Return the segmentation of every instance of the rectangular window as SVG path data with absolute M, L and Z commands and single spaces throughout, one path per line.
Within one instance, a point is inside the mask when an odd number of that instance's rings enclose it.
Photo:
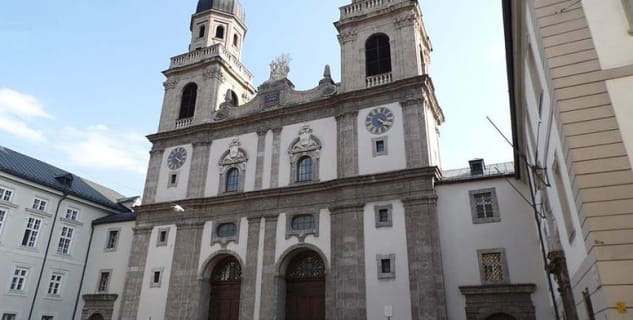
M 570 244 L 573 242 L 576 233 L 574 225 L 573 220 L 571 209 L 569 204 L 567 195 L 558 163 L 556 160 L 553 165 L 554 181 L 556 191 L 561 208 L 566 231 L 568 240 Z
M 118 241 L 119 235 L 119 230 L 111 230 L 108 232 L 108 236 L 106 245 L 106 249 L 111 250 L 112 250 L 116 249 Z
M 28 269 L 20 267 L 16 267 L 14 271 L 14 272 L 11 283 L 10 288 L 11 291 L 24 291 L 26 279 L 28 274 Z
M 392 214 L 393 206 L 390 204 L 386 205 L 380 205 L 374 206 L 375 218 L 375 222 L 376 228 L 388 227 L 392 227 L 393 223 Z
M 40 211 L 46 211 L 47 203 L 47 201 L 39 198 L 35 198 L 33 202 L 32 209 Z
M 478 250 L 478 256 L 480 268 L 480 273 L 482 284 L 492 284 L 505 283 L 509 282 L 506 259 L 505 258 L 505 249 L 487 249 L 485 250 Z
M 108 290 L 111 273 L 110 271 L 101 271 L 99 278 L 99 281 L 97 291 L 100 292 L 107 292 Z
M 388 259 L 382 259 L 381 262 L 381 272 L 384 273 L 391 273 L 391 261 Z
M 169 229 L 170 228 L 161 228 L 158 230 L 157 241 L 157 246 L 167 246 L 168 241 Z
M 12 198 L 13 192 L 14 191 L 4 187 L 0 187 L 0 201 L 12 202 L 11 201 Z
M 373 157 L 388 155 L 388 147 L 387 136 L 382 137 L 378 138 L 373 138 L 372 141 L 372 153 Z
M 383 153 L 385 150 L 385 145 L 383 140 L 379 140 L 375 142 L 376 144 L 376 152 L 379 153 Z
M 178 174 L 176 173 L 171 173 L 169 176 L 168 188 L 169 187 L 173 187 L 177 186 L 178 180 Z
M 0 210 L 0 235 L 2 232 L 2 230 L 4 223 L 6 215 L 6 211 L 2 210 Z
M 4 313 L 2 316 L 2 320 L 16 320 L 16 314 L 10 313 Z
M 150 282 L 150 287 L 154 288 L 156 287 L 160 287 L 161 285 L 162 273 L 162 269 L 154 269 L 152 273 L 151 284 Z
M 68 208 L 66 212 L 65 217 L 67 220 L 71 220 L 76 221 L 78 217 L 79 210 L 77 209 L 72 208 Z
M 471 212 L 473 223 L 478 224 L 483 223 L 500 222 L 500 216 L 495 188 L 488 188 L 486 189 L 482 189 L 469 191 L 470 202 L 471 206 Z
M 61 254 L 69 254 L 69 251 L 74 231 L 74 229 L 69 227 L 64 226 L 61 233 L 59 242 L 57 252 Z
M 55 273 L 51 275 L 51 278 L 49 283 L 48 294 L 56 296 L 60 295 L 60 289 L 62 282 L 63 276 L 60 274 Z
M 377 255 L 376 258 L 377 263 L 378 279 L 394 279 L 396 275 L 395 274 L 395 254 L 389 254 L 387 255 Z
M 38 235 L 40 228 L 41 224 L 41 220 L 33 217 L 29 217 L 27 222 L 26 229 L 22 241 L 22 246 L 31 247 L 35 247 L 37 243 Z
M 53 316 L 45 315 L 40 319 L 45 320 L 53 320 L 54 318 Z

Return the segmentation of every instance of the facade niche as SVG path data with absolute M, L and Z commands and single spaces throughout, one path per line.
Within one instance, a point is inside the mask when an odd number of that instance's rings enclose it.
M 311 182 L 315 182 L 319 181 L 319 167 L 320 151 L 322 147 L 320 140 L 315 136 L 313 135 L 313 131 L 308 125 L 304 125 L 298 133 L 299 137 L 295 138 L 291 144 L 288 151 L 290 159 L 291 168 L 290 179 L 290 184 Z

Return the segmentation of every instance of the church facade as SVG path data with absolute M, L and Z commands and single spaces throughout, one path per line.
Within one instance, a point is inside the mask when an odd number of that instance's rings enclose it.
M 111 259 L 102 259 L 87 270 L 77 319 L 546 319 L 552 317 L 547 284 L 530 206 L 521 198 L 527 187 L 515 177 L 512 164 L 485 166 L 482 160 L 472 161 L 468 170 L 441 172 L 439 152 L 439 129 L 444 120 L 428 70 L 431 48 L 417 1 L 393 0 L 356 0 L 340 9 L 342 18 L 336 23 L 342 55 L 342 82 L 334 82 L 326 65 L 322 79 L 311 90 L 297 91 L 288 77 L 288 58 L 282 56 L 271 64 L 270 78 L 256 89 L 252 84 L 253 75 L 239 62 L 246 29 L 244 9 L 237 0 L 200 0 L 191 21 L 191 43 L 188 52 L 172 58 L 169 69 L 165 71 L 165 94 L 158 132 L 149 136 L 152 147 L 142 206 L 136 208 L 136 219 L 103 220 L 95 229 L 94 256 L 99 256 L 113 229 L 130 241 Z

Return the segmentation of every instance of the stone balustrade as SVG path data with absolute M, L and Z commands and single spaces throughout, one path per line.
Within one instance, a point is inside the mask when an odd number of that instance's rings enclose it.
M 214 57 L 220 57 L 229 63 L 230 67 L 235 71 L 245 80 L 252 82 L 253 76 L 251 72 L 247 70 L 245 66 L 241 63 L 237 57 L 236 57 L 220 44 L 217 44 L 212 46 L 195 50 L 181 55 L 176 56 L 171 59 L 170 69 L 173 68 L 185 66 L 200 62 L 200 61 Z
M 366 78 L 366 87 L 369 88 L 389 83 L 393 82 L 392 81 L 392 73 L 384 73 L 382 74 L 377 75 L 373 76 L 370 76 Z
M 372 10 L 377 7 L 385 6 L 389 5 L 398 1 L 399 0 L 365 0 L 363 1 L 358 1 L 346 6 L 340 8 L 341 19 L 342 19 L 358 15 L 363 14 L 370 10 Z
M 178 129 L 190 127 L 192 124 L 192 122 L 193 118 L 183 118 L 185 119 L 180 119 L 176 120 L 175 125 L 175 129 Z

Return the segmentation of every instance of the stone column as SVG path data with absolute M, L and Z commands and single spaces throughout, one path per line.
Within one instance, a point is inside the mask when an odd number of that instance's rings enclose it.
M 358 111 L 342 113 L 336 116 L 337 124 L 337 155 L 338 162 L 337 169 L 339 178 L 358 176 L 358 145 L 357 122 Z
M 429 150 L 427 132 L 428 129 L 425 120 L 424 99 L 410 99 L 401 102 L 403 117 L 404 132 L 406 156 L 407 168 L 412 168 L 427 167 L 429 164 Z
M 142 286 L 148 248 L 150 241 L 152 227 L 136 227 L 134 230 L 134 236 L 129 260 L 127 277 L 123 294 L 122 300 L 121 320 L 136 320 Z
M 145 184 L 145 187 L 143 195 L 143 204 L 151 204 L 155 202 L 155 200 L 160 172 L 164 151 L 163 149 L 155 149 L 150 152 L 150 157 Z
M 331 215 L 331 268 L 326 280 L 326 318 L 332 320 L 363 320 L 367 319 L 366 308 L 366 290 L 364 244 L 363 206 L 338 206 L 330 209 Z
M 204 223 L 200 222 L 188 223 L 178 224 L 176 234 L 174 252 L 172 263 L 167 303 L 165 314 L 165 319 L 197 319 L 201 317 L 199 307 L 199 302 L 201 295 L 200 281 L 198 281 L 198 267 Z
M 270 188 L 277 188 L 279 184 L 278 182 L 279 178 L 279 172 L 280 150 L 280 134 L 283 128 L 272 128 L 273 134 L 273 143 L 272 158 L 271 179 Z
M 276 236 L 278 216 L 267 216 L 265 222 L 265 231 L 263 259 L 263 266 L 262 279 L 260 319 L 263 320 L 270 320 L 275 319 L 276 308 L 279 304 L 277 300 L 279 296 L 276 286 L 275 254 L 276 242 Z
M 240 320 L 248 320 L 253 319 L 254 315 L 256 289 L 257 267 L 257 259 L 259 243 L 259 236 L 261 221 L 261 217 L 248 218 L 248 236 L 246 256 L 244 264 L 242 267 L 242 280 L 240 297 Z
M 187 191 L 187 198 L 203 198 L 206 185 L 209 164 L 210 150 L 211 142 L 198 142 L 193 144 L 193 150 L 191 158 L 191 168 L 189 174 L 189 181 Z
M 405 212 L 406 231 L 410 286 L 412 313 L 412 319 L 427 320 L 447 320 L 444 283 L 443 279 L 437 207 L 437 198 L 434 193 L 426 198 L 403 201 Z
M 255 190 L 259 190 L 262 189 L 263 181 L 264 160 L 265 154 L 265 147 L 266 135 L 269 129 L 259 129 L 257 132 L 258 136 L 257 155 L 256 163 Z

